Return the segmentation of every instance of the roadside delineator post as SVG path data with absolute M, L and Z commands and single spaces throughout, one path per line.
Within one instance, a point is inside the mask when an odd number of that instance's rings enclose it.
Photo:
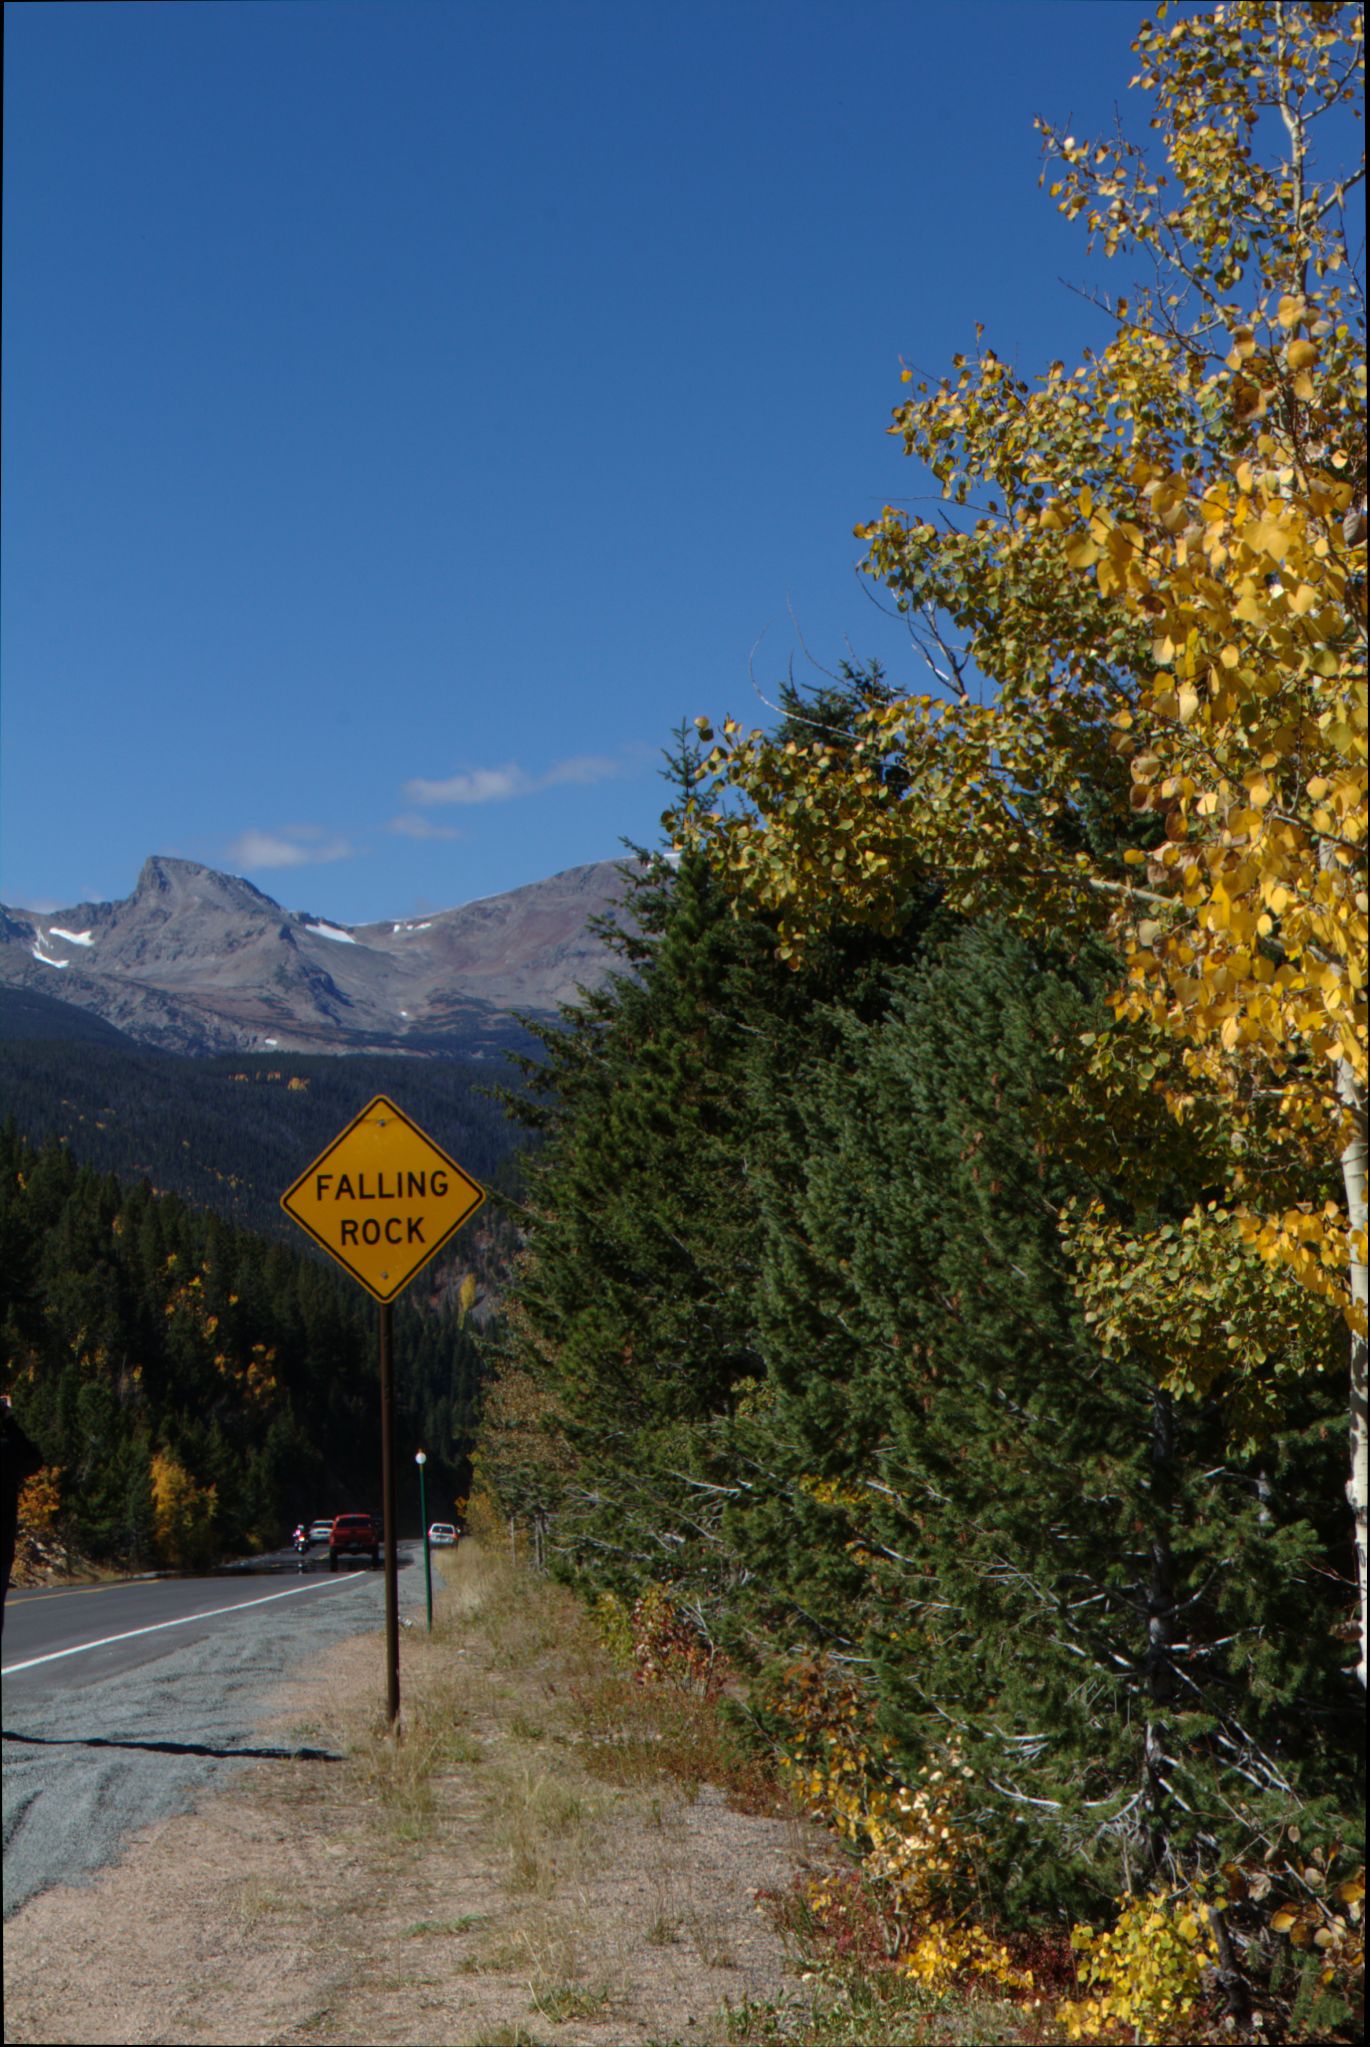
M 421 1517 L 423 1536 L 427 1620 L 427 1632 L 432 1633 L 432 1598 L 431 1549 L 426 1504 L 425 1469 L 427 1459 L 426 1452 L 421 1449 L 416 1454 L 415 1460 L 419 1470 Z
M 387 1097 L 378 1094 L 280 1197 L 283 1210 L 377 1300 L 381 1417 L 382 1513 L 385 1551 L 387 1719 L 393 1727 L 399 1715 L 399 1647 L 393 1421 L 392 1304 L 401 1291 L 485 1201 L 485 1190 Z M 428 1617 L 431 1630 L 431 1577 L 428 1581 Z M 425 1568 L 429 1564 L 425 1513 Z

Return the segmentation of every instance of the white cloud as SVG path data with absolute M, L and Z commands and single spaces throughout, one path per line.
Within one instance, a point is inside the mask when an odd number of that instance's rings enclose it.
M 386 828 L 393 833 L 419 840 L 455 840 L 463 836 L 460 830 L 453 826 L 439 824 L 416 813 L 409 812 L 398 815 L 391 820 Z
M 577 756 L 556 764 L 542 777 L 540 786 L 549 787 L 564 785 L 590 786 L 624 773 L 623 763 L 605 756 Z
M 513 761 L 498 768 L 463 771 L 445 779 L 414 778 L 403 786 L 406 800 L 417 805 L 474 804 L 509 800 L 561 785 L 591 786 L 631 771 L 626 761 L 607 756 L 571 756 L 534 777 Z M 409 829 L 397 819 L 391 829 Z
M 289 868 L 310 864 L 320 864 L 353 857 L 356 850 L 345 838 L 327 835 L 319 826 L 287 826 L 274 833 L 251 829 L 242 833 L 228 848 L 227 858 L 243 869 Z
M 502 767 L 458 773 L 444 780 L 414 779 L 404 785 L 404 794 L 409 801 L 419 804 L 478 804 L 493 801 L 501 801 L 530 792 L 536 785 L 517 764 L 510 763 Z

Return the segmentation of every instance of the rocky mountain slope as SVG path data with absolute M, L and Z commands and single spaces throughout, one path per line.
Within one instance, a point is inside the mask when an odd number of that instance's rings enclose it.
M 0 906 L 0 986 L 36 992 L 98 1017 L 138 1042 L 193 1054 L 226 1051 L 473 1053 L 508 1042 L 511 1011 L 552 1012 L 581 986 L 597 987 L 616 969 L 616 958 L 588 928 L 591 919 L 613 910 L 624 890 L 618 862 L 580 866 L 523 888 L 416 919 L 348 927 L 283 907 L 247 881 L 191 862 L 159 856 L 147 860 L 131 897 L 112 903 L 85 903 L 48 915 Z

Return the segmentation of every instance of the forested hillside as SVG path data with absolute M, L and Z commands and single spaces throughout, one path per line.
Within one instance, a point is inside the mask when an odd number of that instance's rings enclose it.
M 179 1200 L 77 1163 L 65 1145 L 30 1146 L 10 1119 L 0 1132 L 0 1332 L 16 1414 L 44 1454 L 45 1468 L 26 1494 L 26 1523 L 100 1561 L 132 1567 L 203 1565 L 283 1542 L 295 1520 L 361 1506 L 380 1512 L 375 1309 L 356 1285 L 304 1250 L 269 1241 Z M 465 1308 L 459 1300 L 445 1309 L 401 1302 L 396 1311 L 397 1459 L 402 1482 L 417 1446 L 429 1450 L 429 1506 L 451 1510 L 477 1415 L 481 1364 Z M 400 1531 L 418 1528 L 418 1502 L 401 1493 Z
M 142 1180 L 264 1234 L 300 1246 L 305 1240 L 279 1208 L 279 1196 L 301 1170 L 376 1093 L 386 1092 L 482 1184 L 497 1184 L 519 1139 L 493 1096 L 501 1067 L 492 1061 L 375 1056 L 227 1055 L 193 1058 L 143 1048 L 82 1012 L 14 990 L 0 992 L 0 1102 L 22 1133 L 37 1143 L 59 1138 L 83 1162 L 131 1183 Z M 485 1276 L 494 1216 L 462 1240 L 460 1251 Z M 510 1044 L 528 1041 L 511 1030 Z
M 1022 1989 L 1031 1944 L 1071 1926 L 1088 1997 L 1061 2017 L 1069 2038 L 1354 2037 L 1362 1946 L 1366 1470 L 1364 325 L 1345 212 L 1363 47 L 1354 9 L 1250 4 L 1142 24 L 1138 80 L 1165 157 L 1042 130 L 1058 205 L 1161 282 L 1104 304 L 1105 346 L 1021 377 L 985 341 L 897 410 L 893 429 L 945 497 L 936 519 L 893 508 L 858 530 L 927 670 L 918 693 L 854 665 L 810 696 L 785 687 L 777 730 L 698 719 L 698 751 L 682 743 L 668 850 L 635 888 L 639 936 L 620 945 L 640 973 L 563 1020 L 515 1113 L 541 1130 L 477 1469 L 648 1674 L 731 1694 L 747 1725 L 860 1857 L 851 1888 L 816 1882 L 804 1908 L 842 1955 L 863 1939 L 931 1990 L 980 1971 Z
M 20 991 L 3 991 L 0 1092 L 5 1111 L 0 1296 L 8 1388 L 48 1467 L 26 1502 L 26 1521 L 99 1561 L 117 1565 L 194 1564 L 279 1543 L 296 1519 L 379 1502 L 375 1316 L 367 1297 L 331 1265 L 279 1208 L 280 1193 L 376 1092 L 388 1092 L 483 1184 L 500 1182 L 519 1141 L 490 1092 L 496 1073 L 480 1061 L 282 1056 L 187 1058 L 139 1047 L 96 1019 Z M 448 1506 L 468 1482 L 466 1462 L 478 1415 L 481 1363 L 475 1335 L 510 1259 L 515 1229 L 492 1204 L 416 1282 L 398 1308 L 395 1326 L 400 1470 L 419 1445 L 428 1448 L 433 1497 Z M 406 1504 L 402 1526 L 417 1525 L 417 1502 Z

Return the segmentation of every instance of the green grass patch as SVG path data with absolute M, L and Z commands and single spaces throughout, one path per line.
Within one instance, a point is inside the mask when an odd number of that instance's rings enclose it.
M 1041 2017 L 994 1997 L 934 1997 L 922 1987 L 893 1973 L 853 1976 L 837 1993 L 827 1992 L 820 2001 L 801 1998 L 764 2003 L 745 1999 L 724 2014 L 728 2047 L 1016 2047 L 1043 2040 Z
M 558 2025 L 574 2020 L 590 2021 L 602 2014 L 610 2003 L 610 1992 L 605 1989 L 589 1989 L 575 1985 L 566 1984 L 545 1987 L 534 1992 L 532 2009 Z
M 421 1920 L 404 1929 L 402 1938 L 414 1938 L 432 1936 L 457 1936 L 485 1923 L 487 1914 L 468 1914 L 456 1918 L 444 1920 Z

